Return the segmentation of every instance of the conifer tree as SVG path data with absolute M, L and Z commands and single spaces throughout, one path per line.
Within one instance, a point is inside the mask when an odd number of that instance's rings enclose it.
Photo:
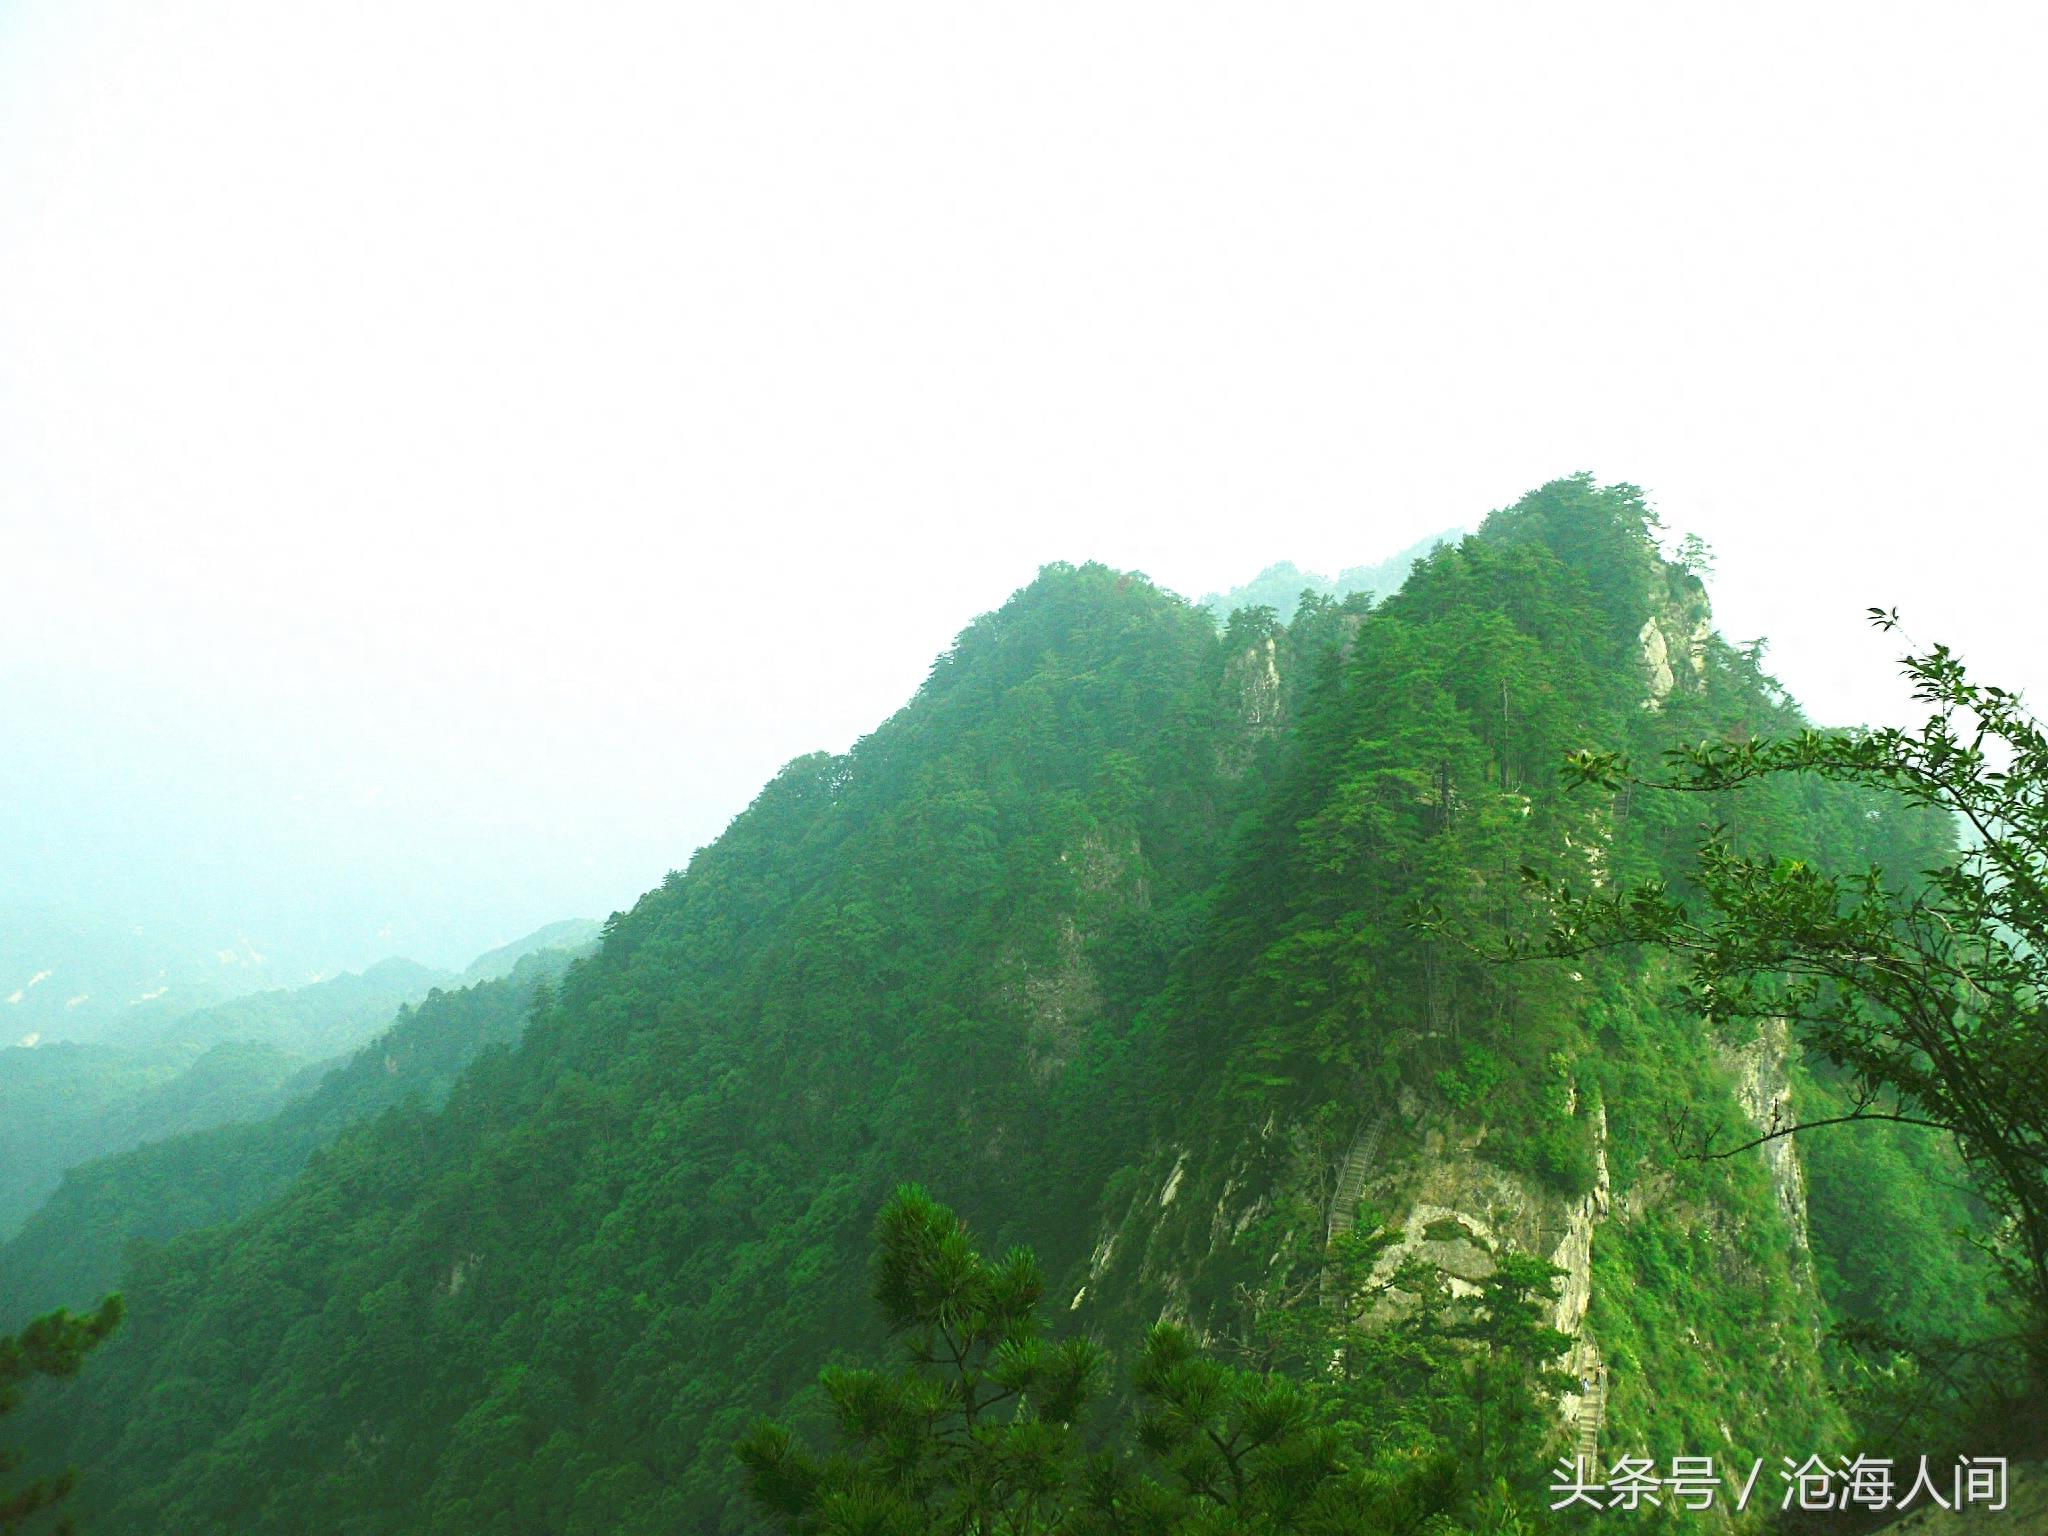
M 803 1448 L 784 1426 L 763 1422 L 737 1446 L 755 1500 L 797 1536 L 819 1533 L 907 1536 L 946 1532 L 1031 1536 L 1058 1530 L 1076 1447 L 1075 1423 L 1099 1390 L 1103 1355 L 1085 1339 L 1052 1344 L 1045 1339 L 1035 1310 L 1045 1288 L 1034 1257 L 1020 1249 L 993 1263 L 978 1254 L 958 1217 L 913 1185 L 893 1196 L 878 1220 L 874 1293 L 891 1330 L 904 1344 L 904 1364 L 898 1371 L 827 1369 L 820 1379 L 845 1447 L 822 1460 Z
M 112 1333 L 124 1315 L 121 1297 L 109 1296 L 94 1313 L 83 1315 L 62 1310 L 34 1319 L 15 1336 L 0 1336 L 0 1418 L 20 1405 L 26 1385 L 36 1376 L 60 1378 L 76 1375 L 86 1356 Z M 13 1536 L 39 1515 L 49 1512 L 72 1491 L 75 1476 L 69 1471 L 50 1477 L 39 1477 L 11 1490 L 0 1486 L 0 1536 Z M 0 1446 L 0 1478 L 19 1466 L 20 1455 Z M 56 1528 L 68 1529 L 68 1521 Z
M 1538 1470 L 1551 1377 L 1544 1367 L 1568 1342 L 1540 1320 L 1556 1272 L 1539 1260 L 1507 1255 L 1478 1297 L 1453 1302 L 1438 1283 L 1391 1336 L 1353 1321 L 1348 1308 L 1295 1307 L 1291 1344 L 1310 1353 L 1294 1370 L 1232 1365 L 1205 1351 L 1185 1326 L 1163 1321 L 1151 1330 L 1131 1373 L 1131 1405 L 1104 1414 L 1107 1357 L 1085 1339 L 1050 1344 L 1035 1313 L 1043 1289 L 1034 1258 L 1018 1250 L 996 1264 L 979 1256 L 954 1213 L 911 1186 L 890 1200 L 878 1222 L 874 1294 L 905 1352 L 897 1371 L 826 1369 L 820 1378 L 842 1445 L 819 1457 L 782 1424 L 763 1421 L 736 1446 L 754 1502 L 795 1536 L 1374 1536 L 1426 1528 L 1438 1536 L 1523 1529 L 1503 1472 Z M 1429 1400 L 1458 1422 L 1378 1455 L 1360 1415 L 1372 1416 L 1374 1388 L 1413 1386 L 1421 1375 L 1447 1375 L 1450 1389 Z M 1391 1239 L 1379 1232 L 1333 1249 L 1336 1268 L 1352 1275 Z M 1102 1434 L 1100 1445 L 1083 1454 L 1083 1421 Z M 1420 1274 L 1403 1270 L 1398 1283 L 1429 1289 Z M 1453 1518 L 1461 1507 L 1479 1522 L 1475 1528 Z

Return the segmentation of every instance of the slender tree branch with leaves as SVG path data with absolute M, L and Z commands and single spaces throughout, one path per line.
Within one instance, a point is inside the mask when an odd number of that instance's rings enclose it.
M 1548 931 L 1509 942 L 1511 955 L 1567 958 L 1624 946 L 1646 946 L 1677 957 L 1691 1004 L 1710 1022 L 1786 1019 L 1806 1049 L 1841 1068 L 1853 1086 L 1850 1112 L 1768 1127 L 1755 1143 L 1802 1131 L 1875 1120 L 1952 1132 L 1982 1195 L 2001 1216 L 1993 1248 L 2023 1307 L 2033 1368 L 2048 1381 L 2048 735 L 2014 692 L 1972 680 L 1958 657 L 1939 645 L 1904 656 L 1901 669 L 1931 714 L 1919 730 L 1805 731 L 1784 738 L 1710 741 L 1668 750 L 1660 772 L 1638 773 L 1623 753 L 1585 749 L 1566 758 L 1565 779 L 1582 790 L 1727 796 L 1769 779 L 1803 776 L 1881 791 L 1955 819 L 1960 845 L 1955 857 L 1906 881 L 1875 868 L 1849 873 L 1819 869 L 1794 850 L 1746 847 L 1721 824 L 1705 828 L 1687 885 L 1652 878 L 1630 887 L 1585 890 L 1527 869 L 1522 877 L 1548 913 Z M 1887 633 L 1898 627 L 1895 613 L 1872 609 L 1872 622 Z

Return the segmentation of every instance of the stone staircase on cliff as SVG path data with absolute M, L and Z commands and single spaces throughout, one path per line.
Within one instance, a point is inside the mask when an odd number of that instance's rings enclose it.
M 1326 1220 L 1326 1245 L 1354 1227 L 1366 1184 L 1376 1164 L 1380 1145 L 1390 1121 L 1390 1112 L 1384 1111 L 1362 1124 L 1341 1166 Z M 1321 1298 L 1323 1306 L 1334 1308 L 1339 1303 L 1325 1275 Z
M 1608 1384 L 1606 1370 L 1598 1349 L 1590 1337 L 1582 1335 L 1578 1346 L 1574 1351 L 1572 1369 L 1592 1385 L 1583 1390 L 1573 1431 L 1575 1440 L 1574 1455 L 1583 1475 L 1590 1475 L 1598 1469 L 1599 1437 L 1603 1425 Z

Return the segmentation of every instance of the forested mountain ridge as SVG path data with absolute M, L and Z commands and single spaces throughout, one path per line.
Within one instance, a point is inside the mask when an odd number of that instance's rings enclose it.
M 860 1307 L 867 1226 L 887 1189 L 912 1169 L 946 1168 L 948 1191 L 995 1228 L 1080 1250 L 1089 1218 L 1073 1199 L 1136 1134 L 1148 1106 L 1124 1093 L 1129 1020 L 1184 937 L 1188 900 L 1206 884 L 1245 770 L 1223 770 L 1222 657 L 1209 619 L 1132 577 L 1089 568 L 1050 570 L 1027 595 L 967 630 L 911 704 L 847 755 L 793 762 L 715 844 L 608 927 L 604 946 L 531 1021 L 518 1051 L 479 1060 L 437 1116 L 400 1113 L 340 1137 L 281 1202 L 236 1228 L 179 1240 L 126 1276 L 130 1322 L 63 1409 L 121 1471 L 80 1496 L 109 1525 L 288 1530 L 319 1508 L 325 1529 L 477 1529 L 496 1523 L 611 1530 L 744 1519 L 726 1446 L 756 1408 L 787 1400 L 844 1331 L 875 1337 Z M 254 1375 L 212 1365 L 224 1329 Z M 311 1483 L 289 1487 L 284 1466 L 308 1467 Z
M 1308 1255 L 1337 1227 L 1389 1219 L 1391 1248 L 1470 1288 L 1516 1252 L 1555 1259 L 1569 1277 L 1552 1315 L 1613 1365 L 1608 1437 L 1655 1454 L 1831 1450 L 1848 1434 L 1815 1339 L 1835 1302 L 1806 1253 L 1798 1162 L 1675 1160 L 1666 1115 L 1681 1102 L 1733 1122 L 1793 1091 L 1802 1068 L 1770 1040 L 1713 1043 L 1672 1013 L 1641 958 L 1505 973 L 1412 927 L 1427 906 L 1506 933 L 1519 924 L 1518 865 L 1595 880 L 1674 864 L 1686 830 L 1668 809 L 1559 793 L 1554 766 L 1564 749 L 1779 726 L 1797 718 L 1747 657 L 1714 639 L 1699 581 L 1658 556 L 1639 496 L 1579 479 L 1552 484 L 1426 561 L 1386 603 L 1313 601 L 1287 626 L 1253 613 L 1226 626 L 1134 577 L 1061 565 L 965 631 L 909 705 L 848 753 L 792 762 L 720 839 L 606 928 L 602 949 L 537 1002 L 520 1044 L 479 1057 L 437 1113 L 406 1105 L 341 1134 L 272 1205 L 138 1258 L 124 1277 L 130 1320 L 77 1385 L 36 1412 L 36 1449 L 82 1463 L 81 1509 L 100 1530 L 649 1532 L 756 1529 L 729 1446 L 762 1410 L 816 1417 L 820 1362 L 870 1359 L 882 1342 L 864 1301 L 868 1224 L 893 1185 L 917 1179 L 967 1215 L 985 1251 L 1028 1241 L 1055 1280 L 1064 1317 L 1125 1352 L 1159 1315 L 1187 1318 L 1218 1348 L 1283 1355 L 1284 1313 L 1317 1304 Z M 1940 853 L 1942 829 L 1845 794 L 1814 792 L 1742 810 L 1907 869 Z M 1360 1385 L 1364 1427 L 1393 1456 L 1453 1446 L 1486 1416 L 1393 1369 Z M 1893 1277 L 1901 1306 L 1924 1305 L 1930 1277 L 1908 1265 Z M 1566 1422 L 1548 1405 L 1524 1432 L 1562 1447 Z M 1474 1462 L 1524 1488 L 1547 1468 Z
M 1810 1260 L 1805 1172 L 1788 1141 L 1726 1163 L 1684 1159 L 1677 1125 L 1758 1134 L 1789 1104 L 1802 1071 L 1780 1030 L 1745 1041 L 1707 1041 L 1638 956 L 1587 960 L 1579 970 L 1493 965 L 1403 922 L 1414 906 L 1457 911 L 1469 929 L 1505 936 L 1533 922 L 1518 893 L 1520 869 L 1594 885 L 1682 867 L 1686 824 L 1671 804 L 1560 794 L 1552 765 L 1586 742 L 1626 743 L 1650 758 L 1667 743 L 1797 729 L 1805 723 L 1753 661 L 1713 636 L 1701 583 L 1655 555 L 1644 513 L 1629 493 L 1553 486 L 1420 566 L 1404 589 L 1362 621 L 1348 658 L 1327 653 L 1297 706 L 1292 753 L 1221 885 L 1220 919 L 1162 999 L 1163 1027 L 1201 1067 L 1185 1081 L 1186 1102 L 1103 1227 L 1074 1312 L 1114 1335 L 1158 1314 L 1186 1318 L 1211 1337 L 1262 1349 L 1274 1309 L 1319 1258 L 1324 1231 L 1390 1222 L 1372 1273 L 1383 1284 L 1412 1258 L 1471 1288 L 1509 1251 L 1537 1254 L 1565 1272 L 1550 1322 L 1575 1339 L 1574 1374 L 1604 1363 L 1603 1441 L 1665 1457 L 1713 1451 L 1745 1465 L 1789 1445 L 1851 1448 L 1852 1424 L 1830 1393 L 1819 1341 L 1842 1294 L 1841 1243 L 1876 1241 L 1844 1222 L 1844 1185 L 1870 1202 L 1931 1200 L 1949 1225 L 1970 1220 L 1969 1202 L 1936 1193 L 1937 1175 L 1878 1174 L 1887 1140 L 1830 1144 L 1825 1297 Z M 1909 873 L 1942 857 L 1945 828 L 1867 795 L 1787 791 L 1698 809 L 1748 823 L 1742 835 Z M 1970 1325 L 1983 1325 L 1987 1269 L 1922 1228 L 1944 1259 L 1885 1264 L 1908 1316 L 1944 1312 L 1949 1284 Z M 1560 1411 L 1575 1419 L 1583 1395 L 1568 1387 Z

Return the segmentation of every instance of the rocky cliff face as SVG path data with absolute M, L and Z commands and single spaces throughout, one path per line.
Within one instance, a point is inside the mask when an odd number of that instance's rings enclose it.
M 1391 1101 L 1349 1104 L 1353 1135 L 1318 1134 L 1309 1121 L 1246 1123 L 1234 1145 L 1197 1142 L 1157 1148 L 1149 1175 L 1101 1231 L 1085 1268 L 1067 1292 L 1069 1312 L 1085 1325 L 1124 1333 L 1132 1321 L 1185 1321 L 1214 1344 L 1227 1344 L 1253 1296 L 1314 1305 L 1314 1290 L 1289 1266 L 1295 1238 L 1319 1216 L 1332 1234 L 1356 1216 L 1380 1220 L 1393 1240 L 1373 1265 L 1375 1285 L 1418 1262 L 1435 1270 L 1452 1296 L 1475 1294 L 1507 1254 L 1539 1256 L 1559 1272 L 1547 1322 L 1572 1341 L 1556 1363 L 1572 1382 L 1599 1380 L 1601 1402 L 1573 1384 L 1555 1399 L 1558 1455 L 1570 1455 L 1583 1427 L 1605 1461 L 1679 1443 L 1695 1454 L 1775 1456 L 1773 1447 L 1844 1430 L 1824 1388 L 1798 1154 L 1786 1141 L 1746 1154 L 1745 1170 L 1768 1174 L 1768 1201 L 1743 1177 L 1723 1181 L 1652 1161 L 1618 1172 L 1610 1166 L 1609 1107 L 1591 1092 L 1575 1093 L 1571 1111 L 1593 1146 L 1592 1186 L 1574 1195 L 1493 1160 L 1485 1119 L 1450 1112 L 1404 1090 Z M 1783 1037 L 1730 1055 L 1704 1088 L 1738 1104 L 1751 1123 L 1767 1124 L 1787 1093 Z M 1665 1382 L 1697 1380 L 1710 1359 L 1720 1382 L 1708 1420 L 1674 1412 Z M 1344 1153 L 1367 1140 L 1375 1151 L 1363 1178 L 1347 1189 Z M 1697 1273 L 1700 1303 L 1672 1300 L 1675 1261 Z M 1777 1373 L 1772 1392 L 1754 1387 Z
M 1786 1021 L 1775 1017 L 1760 1024 L 1756 1040 L 1729 1053 L 1736 1100 L 1759 1135 L 1768 1137 L 1756 1151 L 1769 1171 L 1774 1191 L 1792 1237 L 1802 1251 L 1809 1247 L 1805 1177 L 1794 1135 L 1784 1133 L 1798 1121 L 1792 1106 L 1793 1089 L 1789 1070 L 1794 1048 Z
M 1225 659 L 1223 695 L 1229 721 L 1218 745 L 1218 767 L 1224 778 L 1241 780 L 1263 745 L 1279 737 L 1287 722 L 1286 695 L 1281 665 L 1281 632 L 1265 632 L 1230 650 Z
M 1637 635 L 1646 682 L 1645 711 L 1660 712 L 1675 690 L 1698 691 L 1705 685 L 1707 650 L 1714 628 L 1704 588 L 1695 580 L 1674 568 L 1666 568 L 1652 585 L 1648 600 L 1650 611 Z

